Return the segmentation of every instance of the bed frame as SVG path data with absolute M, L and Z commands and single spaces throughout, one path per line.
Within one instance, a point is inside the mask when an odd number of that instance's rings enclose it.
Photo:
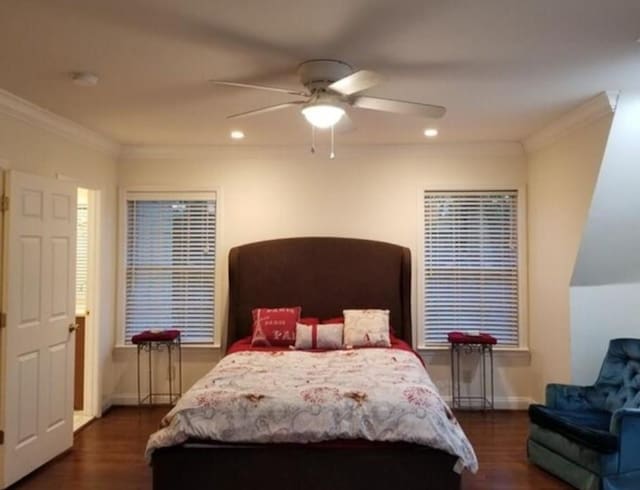
M 397 336 L 412 344 L 411 300 L 411 258 L 409 249 L 388 243 L 347 238 L 309 237 L 274 240 L 254 243 L 232 248 L 229 257 L 229 310 L 226 345 L 251 334 L 251 310 L 256 307 L 302 306 L 304 316 L 327 318 L 339 316 L 344 308 L 382 308 L 390 310 L 390 322 Z M 406 490 L 451 490 L 460 488 L 460 475 L 452 470 L 458 458 L 437 449 L 404 443 L 388 444 L 365 443 L 345 446 L 326 444 L 248 444 L 194 443 L 157 450 L 152 456 L 153 490 L 195 489 L 242 490 L 248 489 L 273 490 L 371 490 L 395 488 Z

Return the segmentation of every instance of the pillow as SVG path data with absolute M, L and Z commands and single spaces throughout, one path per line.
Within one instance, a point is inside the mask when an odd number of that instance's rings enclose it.
M 344 310 L 344 344 L 347 346 L 360 347 L 390 347 L 390 339 L 389 310 L 370 309 L 366 310 Z
M 336 317 L 334 318 L 326 319 L 321 321 L 320 323 L 324 324 L 331 323 L 343 323 L 344 325 L 344 317 Z M 389 329 L 391 337 L 395 336 L 397 334 L 393 326 L 389 325 Z
M 301 307 L 285 307 L 281 308 L 260 308 L 252 310 L 253 322 L 252 346 L 286 346 L 293 345 L 295 341 L 296 323 L 300 318 L 301 311 Z
M 341 349 L 343 342 L 343 323 L 306 325 L 302 323 L 297 323 L 296 328 L 296 332 L 295 349 Z

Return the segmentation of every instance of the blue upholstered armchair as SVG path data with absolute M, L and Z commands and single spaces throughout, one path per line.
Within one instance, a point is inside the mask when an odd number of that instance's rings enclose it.
M 546 387 L 546 405 L 530 405 L 529 412 L 531 424 L 528 445 L 529 460 L 564 480 L 576 488 L 584 490 L 640 490 L 640 339 L 616 339 L 611 341 L 597 381 L 593 386 L 586 387 L 552 384 Z

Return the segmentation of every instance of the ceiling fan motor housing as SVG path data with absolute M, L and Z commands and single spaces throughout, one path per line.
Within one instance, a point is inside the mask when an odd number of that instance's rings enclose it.
M 313 60 L 307 61 L 301 64 L 298 69 L 298 74 L 303 85 L 312 92 L 325 89 L 332 83 L 345 77 L 353 73 L 353 68 L 348 64 L 344 62 L 336 60 L 326 60 Z

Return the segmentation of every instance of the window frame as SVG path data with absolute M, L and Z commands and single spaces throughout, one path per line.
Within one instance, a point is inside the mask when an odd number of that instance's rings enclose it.
M 450 185 L 446 186 L 428 185 L 420 186 L 417 193 L 418 203 L 418 224 L 417 247 L 418 257 L 416 261 L 416 290 L 417 319 L 413 333 L 416 340 L 414 344 L 417 350 L 427 351 L 434 350 L 445 350 L 449 348 L 448 344 L 425 343 L 424 338 L 425 321 L 424 314 L 424 292 L 425 288 L 424 265 L 425 240 L 424 192 L 457 192 L 461 193 L 513 191 L 517 191 L 518 265 L 518 344 L 506 346 L 496 345 L 495 350 L 509 352 L 529 352 L 528 313 L 528 283 L 527 220 L 527 204 L 526 185 L 519 185 L 479 186 L 460 186 Z
M 226 259 L 220 254 L 221 248 L 221 189 L 217 187 L 195 188 L 156 186 L 133 186 L 119 189 L 118 226 L 117 309 L 117 321 L 116 348 L 136 348 L 132 343 L 126 343 L 126 300 L 127 238 L 127 229 L 128 225 L 127 210 L 127 199 L 134 194 L 138 200 L 156 200 L 160 199 L 173 200 L 196 200 L 214 199 L 216 203 L 216 219 L 215 242 L 216 258 L 214 268 L 214 300 L 213 339 L 211 343 L 183 343 L 181 347 L 190 349 L 209 348 L 220 348 L 222 339 L 222 325 L 224 305 L 222 304 L 221 275 L 217 272 L 226 266 Z

